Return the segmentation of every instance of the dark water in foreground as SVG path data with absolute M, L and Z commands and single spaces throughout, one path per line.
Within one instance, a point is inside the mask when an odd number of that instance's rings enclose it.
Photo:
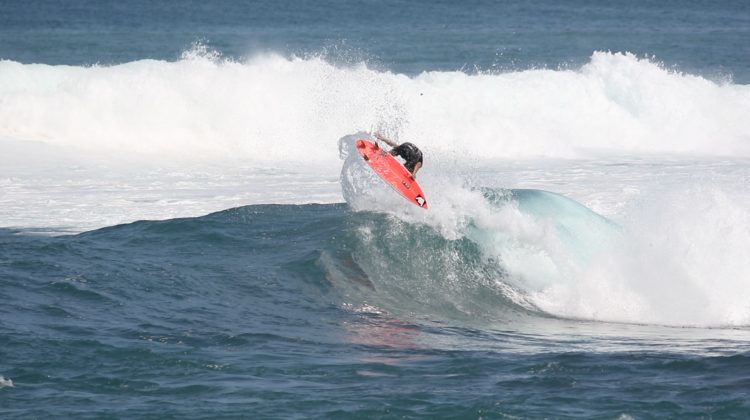
M 482 260 L 472 244 L 464 239 L 446 240 L 426 226 L 413 226 L 384 215 L 350 212 L 345 205 L 268 206 L 241 207 L 198 218 L 133 223 L 70 236 L 51 237 L 6 230 L 0 233 L 0 374 L 14 385 L 0 388 L 0 410 L 5 418 L 64 417 L 141 417 L 150 418 L 283 417 L 394 418 L 403 416 L 487 418 L 670 417 L 745 418 L 750 412 L 750 356 L 746 329 L 693 329 L 598 323 L 559 319 L 513 304 L 496 285 L 504 275 Z M 460 256 L 442 268 L 445 278 L 460 278 L 459 286 L 433 279 L 429 293 L 419 293 L 420 273 L 409 272 L 401 250 L 385 242 L 394 235 L 409 235 L 415 251 Z M 404 276 L 394 279 L 391 273 L 401 270 Z

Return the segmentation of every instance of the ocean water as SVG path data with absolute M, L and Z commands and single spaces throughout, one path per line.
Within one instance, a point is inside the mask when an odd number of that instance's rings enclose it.
M 750 259 L 750 6 L 745 2 L 570 2 L 274 1 L 220 2 L 0 1 L 0 418 L 747 418 L 750 414 Z M 375 131 L 421 146 L 426 160 L 418 176 L 431 207 L 426 211 L 406 202 L 375 176 L 353 150 L 353 142 Z

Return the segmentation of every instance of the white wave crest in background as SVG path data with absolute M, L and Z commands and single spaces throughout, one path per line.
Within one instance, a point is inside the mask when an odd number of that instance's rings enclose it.
M 584 67 L 574 70 L 528 70 L 494 74 L 468 74 L 461 72 L 426 72 L 413 77 L 369 68 L 366 63 L 339 67 L 319 58 L 289 58 L 274 54 L 260 55 L 241 62 L 221 59 L 220 54 L 196 51 L 175 62 L 145 60 L 111 66 L 74 67 L 0 61 L 0 140 L 30 141 L 101 154 L 118 155 L 125 152 L 162 159 L 235 160 L 261 165 L 303 162 L 326 165 L 337 163 L 335 140 L 348 133 L 378 129 L 394 137 L 414 141 L 431 156 L 461 153 L 477 158 L 569 158 L 643 153 L 750 156 L 750 86 L 716 83 L 697 76 L 675 73 L 652 61 L 628 54 L 596 52 Z

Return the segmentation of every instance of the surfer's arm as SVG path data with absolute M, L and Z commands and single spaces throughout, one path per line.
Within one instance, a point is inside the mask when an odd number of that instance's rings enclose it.
M 374 137 L 386 143 L 387 144 L 392 147 L 396 147 L 399 145 L 398 144 L 382 136 L 380 133 L 376 132 L 372 135 L 374 135 Z
M 414 167 L 414 169 L 411 174 L 411 175 L 413 179 L 416 178 L 416 175 L 419 170 L 422 166 L 422 162 L 417 162 Z

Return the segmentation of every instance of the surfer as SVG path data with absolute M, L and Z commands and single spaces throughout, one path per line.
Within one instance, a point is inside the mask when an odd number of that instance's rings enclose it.
M 374 133 L 374 137 L 384 142 L 393 148 L 388 152 L 394 156 L 401 156 L 405 161 L 404 167 L 411 173 L 412 178 L 416 178 L 417 173 L 423 164 L 423 158 L 422 153 L 419 148 L 410 142 L 406 142 L 399 145 L 376 132 Z

